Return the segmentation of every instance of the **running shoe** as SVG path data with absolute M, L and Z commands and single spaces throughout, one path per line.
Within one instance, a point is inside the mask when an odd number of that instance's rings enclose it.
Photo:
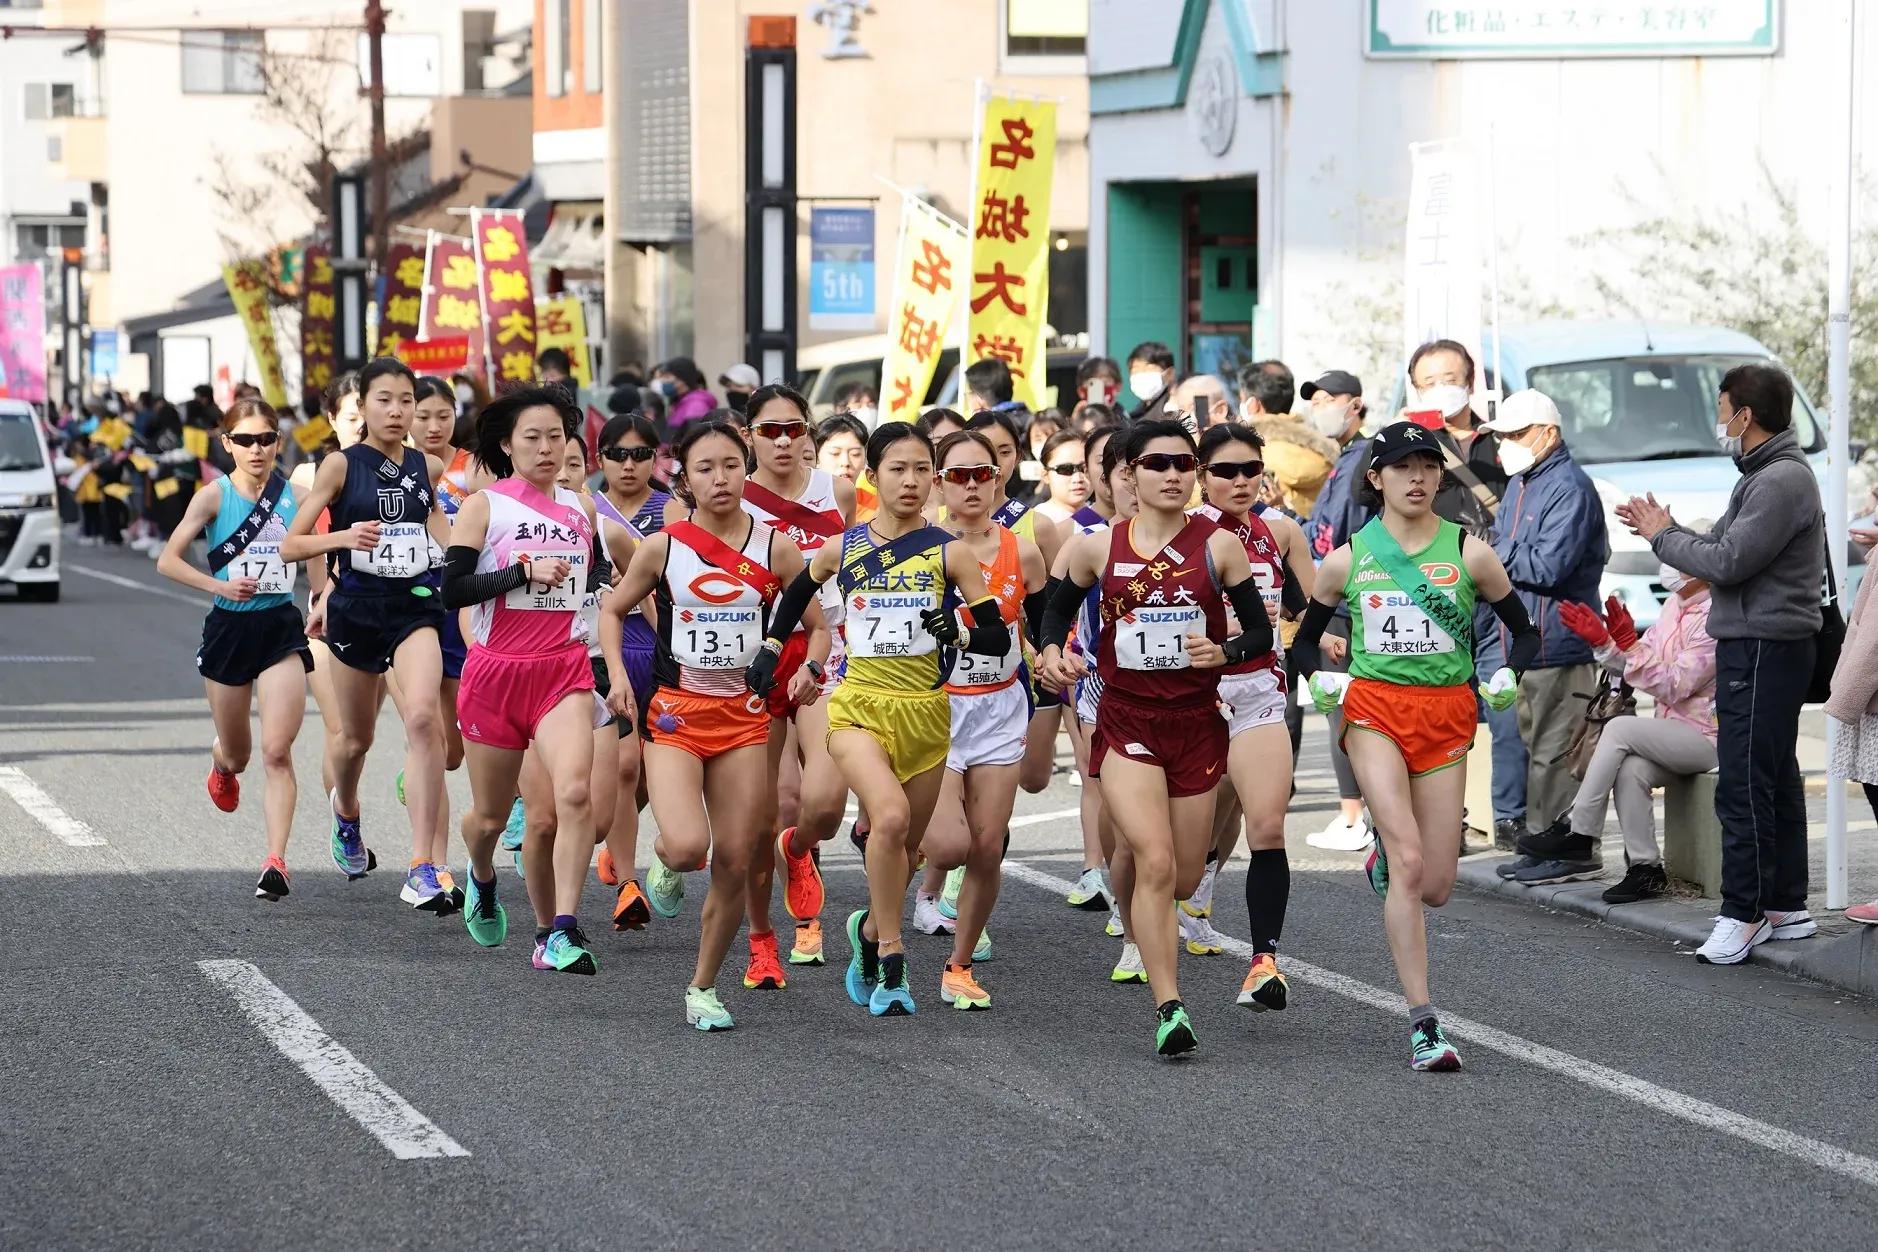
M 1181 911 L 1178 916 L 1180 934 L 1188 953 L 1198 956 L 1217 955 L 1223 951 L 1223 940 L 1207 917 L 1189 915 Z
M 524 849 L 518 845 L 512 852 L 512 860 L 513 868 L 518 879 L 525 879 L 526 871 Z
M 400 768 L 395 778 L 394 786 L 397 801 L 400 806 L 406 806 L 405 777 L 403 768 Z
M 1380 833 L 1371 828 L 1372 849 L 1365 863 L 1365 870 L 1370 884 L 1377 895 L 1386 899 L 1388 884 L 1388 867 L 1386 855 Z
M 786 875 L 783 897 L 786 909 L 791 917 L 799 921 L 808 921 L 817 917 L 825 904 L 824 886 L 813 850 L 800 856 L 791 855 L 788 849 L 790 837 L 796 832 L 792 826 L 778 837 L 776 855 L 778 863 L 784 866 Z
M 682 874 L 668 868 L 655 853 L 651 858 L 648 868 L 645 893 L 651 909 L 660 916 L 669 919 L 677 916 L 684 896 L 684 882 Z
M 1811 937 L 1818 933 L 1818 925 L 1806 909 L 1785 912 L 1766 910 L 1766 918 L 1772 927 L 1770 937 L 1774 940 L 1787 940 Z
M 1342 851 L 1360 851 L 1369 845 L 1369 829 L 1361 816 L 1352 822 L 1340 814 L 1322 830 L 1306 836 L 1306 842 L 1309 846 L 1325 850 Z
M 446 866 L 438 865 L 436 869 L 437 877 L 439 883 L 450 898 L 452 909 L 460 909 L 463 905 L 465 897 L 463 889 L 458 886 L 453 876 Z
M 619 888 L 612 916 L 612 925 L 615 930 L 636 930 L 644 928 L 649 922 L 651 913 L 645 896 L 636 880 L 629 879 Z
M 990 961 L 993 957 L 993 945 L 987 928 L 982 930 L 978 940 L 974 947 L 972 958 L 974 962 L 981 962 Z
M 290 892 L 290 875 L 284 861 L 280 857 L 269 856 L 264 863 L 263 868 L 255 888 L 255 897 L 276 902 Z
M 411 868 L 400 892 L 400 898 L 415 909 L 433 913 L 449 912 L 451 908 L 450 896 L 438 880 L 435 867 L 428 863 L 421 863 Z
M 786 960 L 793 965 L 825 965 L 822 929 L 818 919 L 796 924 L 791 950 Z
M 1437 1020 L 1429 1018 L 1413 1026 L 1411 1032 L 1412 1053 L 1411 1068 L 1416 1071 L 1433 1072 L 1456 1072 L 1463 1067 L 1457 1051 L 1445 1036 Z
M 937 898 L 921 891 L 916 897 L 913 921 L 913 928 L 927 935 L 955 934 L 956 924 L 939 910 Z
M 880 960 L 880 980 L 874 985 L 868 1001 L 869 1013 L 876 1017 L 913 1015 L 917 1009 L 908 985 L 906 961 L 903 953 L 900 960 L 891 962 L 885 959 Z
M 987 1010 L 991 1007 L 991 997 L 975 980 L 970 966 L 960 969 L 948 963 L 942 973 L 941 992 L 941 1001 L 961 1011 Z
M 940 913 L 949 920 L 956 921 L 958 914 L 958 901 L 966 870 L 961 865 L 949 871 L 945 877 L 942 892 L 938 899 L 937 906 Z
M 525 828 L 525 814 L 522 800 L 519 796 L 513 801 L 510 812 L 500 839 L 501 846 L 507 850 L 515 851 L 521 849 Z
M 1257 953 L 1254 958 L 1237 997 L 1237 1004 L 1258 1011 L 1283 1011 L 1287 1006 L 1288 982 L 1276 966 L 1275 957 L 1272 953 Z
M 721 1002 L 714 988 L 700 988 L 687 986 L 685 993 L 685 1010 L 687 1024 L 702 1032 L 719 1032 L 733 1029 L 734 1022 L 730 1013 Z
M 1066 901 L 1071 907 L 1088 911 L 1099 911 L 1109 904 L 1107 886 L 1100 867 L 1086 868 L 1066 896 Z
M 862 826 L 861 821 L 857 818 L 850 823 L 848 837 L 852 846 L 864 857 L 868 840 L 870 833 L 870 829 Z
M 1750 949 L 1772 938 L 1774 928 L 1769 918 L 1750 923 L 1726 917 L 1717 917 L 1715 927 L 1709 938 L 1698 949 L 1696 955 L 1698 961 L 1705 964 L 1722 965 L 1738 964 L 1745 960 Z
M 1125 932 L 1125 928 L 1120 917 L 1118 906 L 1111 902 L 1110 909 L 1110 914 L 1104 928 L 1105 934 L 1112 938 L 1121 938 Z
M 505 940 L 508 922 L 506 911 L 497 898 L 496 882 L 492 880 L 485 884 L 477 880 L 472 869 L 466 874 L 467 888 L 464 912 L 465 926 L 473 940 L 482 947 L 498 947 Z
M 553 930 L 544 939 L 538 942 L 533 955 L 533 964 L 535 969 L 590 975 L 597 973 L 597 958 L 590 949 L 584 934 L 575 926 Z
M 1179 910 L 1191 918 L 1210 918 L 1214 886 L 1217 878 L 1218 861 L 1207 863 L 1202 879 L 1191 896 L 1187 899 L 1179 902 Z
M 213 804 L 222 812 L 235 812 L 240 801 L 240 783 L 237 775 L 214 764 L 212 754 L 212 764 L 206 782 L 207 790 Z
M 854 911 L 847 919 L 846 928 L 851 954 L 845 977 L 845 988 L 852 1002 L 861 1006 L 869 1006 L 871 993 L 879 978 L 878 944 L 864 940 L 862 927 L 867 915 L 867 909 Z
M 1197 1049 L 1197 1037 L 1194 1032 L 1190 1018 L 1183 1004 L 1178 1001 L 1170 1001 L 1157 1009 L 1156 1051 L 1162 1057 L 1174 1057 Z
M 1111 973 L 1111 981 L 1118 984 L 1146 984 L 1149 980 L 1137 945 L 1130 941 L 1124 941 L 1120 958 Z
M 352 880 L 362 878 L 376 866 L 376 860 L 365 845 L 362 837 L 360 817 L 344 818 L 338 813 L 335 789 L 328 794 L 332 817 L 331 828 L 331 854 L 336 865 Z
M 787 984 L 778 955 L 778 944 L 774 932 L 749 936 L 749 959 L 742 981 L 747 989 L 784 989 Z
M 603 885 L 616 888 L 621 885 L 618 871 L 609 848 L 602 843 L 596 861 L 596 873 Z

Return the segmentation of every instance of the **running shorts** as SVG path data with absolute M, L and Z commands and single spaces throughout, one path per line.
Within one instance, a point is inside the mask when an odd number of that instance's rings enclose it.
M 592 704 L 593 676 L 584 647 L 572 644 L 555 652 L 535 654 L 507 654 L 484 647 L 472 648 L 466 660 L 458 691 L 457 716 L 462 735 L 467 740 L 495 748 L 519 751 L 528 748 L 542 719 L 572 692 L 586 692 Z
M 460 611 L 445 610 L 439 637 L 444 679 L 460 679 L 467 656 L 467 644 L 461 632 Z
M 1251 673 L 1222 675 L 1219 688 L 1221 711 L 1227 722 L 1229 740 L 1255 727 L 1273 724 L 1283 724 L 1287 706 L 1287 698 L 1282 678 L 1275 670 L 1263 669 Z
M 1077 682 L 1074 692 L 1076 714 L 1079 721 L 1091 727 L 1097 723 L 1103 687 L 1101 679 L 1092 671 Z
M 654 671 L 654 658 L 657 647 L 656 635 L 643 616 L 635 613 L 626 618 L 623 635 L 622 660 L 634 697 L 636 707 L 641 710 L 647 705 L 657 687 Z
M 307 673 L 314 668 L 301 614 L 292 603 L 283 603 L 267 609 L 238 611 L 213 606 L 204 621 L 203 634 L 196 661 L 199 672 L 206 679 L 226 686 L 245 686 L 286 657 L 298 654 Z
M 640 712 L 642 737 L 647 744 L 677 748 L 704 762 L 741 748 L 768 744 L 771 720 L 765 704 L 749 693 L 733 696 L 701 695 L 659 686 Z
M 785 720 L 793 717 L 799 707 L 789 698 L 788 687 L 807 657 L 807 633 L 798 631 L 785 642 L 775 670 L 775 685 L 767 698 L 768 713 L 773 718 Z M 819 688 L 820 699 L 827 699 L 840 683 L 847 661 L 838 634 L 832 643 Z
M 1398 747 L 1410 777 L 1420 777 L 1464 762 L 1474 742 L 1478 721 L 1478 707 L 1471 685 L 1436 687 L 1408 686 L 1361 678 L 1351 680 L 1342 704 L 1345 741 L 1353 729 L 1384 736 Z
M 1090 773 L 1099 778 L 1104 760 L 1110 751 L 1131 761 L 1160 768 L 1166 776 L 1167 794 L 1171 799 L 1203 794 L 1215 788 L 1222 777 L 1229 743 L 1226 723 L 1214 703 L 1173 707 L 1140 703 L 1114 692 L 1103 693 L 1090 750 Z
M 611 694 L 607 663 L 602 656 L 589 656 L 590 667 L 594 683 L 593 689 L 596 697 L 603 705 L 602 711 L 597 715 L 596 729 L 602 725 L 611 725 L 621 737 L 631 733 L 628 721 L 604 708 L 604 701 Z
M 442 632 L 445 614 L 438 597 L 399 593 L 380 595 L 352 595 L 336 588 L 329 594 L 326 607 L 326 642 L 334 657 L 354 669 L 380 675 L 389 669 L 396 651 L 404 640 L 424 628 Z
M 951 740 L 946 762 L 948 770 L 962 774 L 976 765 L 1001 766 L 1018 764 L 1024 757 L 1030 710 L 1023 684 L 1014 683 L 998 690 L 970 695 L 950 694 Z
M 941 688 L 916 692 L 872 688 L 851 680 L 841 683 L 828 703 L 829 742 L 838 730 L 851 729 L 866 732 L 881 745 L 898 780 L 903 783 L 946 762 L 950 746 L 951 724 L 950 696 Z

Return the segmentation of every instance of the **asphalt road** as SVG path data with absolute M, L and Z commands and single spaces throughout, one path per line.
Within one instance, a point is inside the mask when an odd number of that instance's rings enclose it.
M 1334 807 L 1319 727 L 1311 727 L 1293 818 L 1294 892 L 1284 951 L 1294 975 L 1292 1010 L 1255 1016 L 1232 1006 L 1243 957 L 1182 958 L 1202 1049 L 1178 1065 L 1155 1060 L 1148 993 L 1108 983 L 1117 944 L 1049 885 L 1079 868 L 1072 787 L 1025 798 L 993 930 L 992 1013 L 951 1013 L 935 995 L 945 940 L 916 938 L 911 961 L 919 1015 L 877 1021 L 847 1003 L 839 979 L 846 944 L 831 932 L 829 968 L 795 972 L 786 992 L 744 992 L 733 968 L 722 985 L 738 1029 L 707 1037 L 684 1028 L 680 994 L 693 958 L 700 876 L 680 918 L 628 936 L 605 929 L 606 891 L 595 880 L 584 904 L 603 967 L 591 980 L 533 973 L 524 933 L 496 951 L 475 947 L 457 919 L 431 919 L 398 903 L 395 872 L 348 884 L 325 858 L 315 718 L 295 753 L 303 785 L 293 895 L 275 906 L 251 898 L 261 847 L 257 793 L 233 816 L 213 810 L 202 790 L 210 728 L 192 663 L 202 607 L 136 555 L 73 550 L 61 605 L 0 604 L 0 1247 L 871 1247 L 1868 1246 L 1878 1225 L 1878 1013 L 1873 1005 L 1763 970 L 1699 967 L 1686 952 L 1585 922 L 1462 893 L 1433 923 L 1437 999 L 1468 1065 L 1461 1075 L 1412 1074 L 1376 903 L 1356 860 L 1303 845 Z M 402 864 L 408 830 L 390 792 L 400 736 L 388 717 L 365 779 L 367 835 L 387 865 Z M 825 857 L 832 918 L 864 898 L 858 858 L 839 840 Z M 1243 937 L 1242 861 L 1222 882 L 1215 922 Z

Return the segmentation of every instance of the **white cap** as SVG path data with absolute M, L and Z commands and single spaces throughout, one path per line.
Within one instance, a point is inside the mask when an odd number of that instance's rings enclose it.
M 722 385 L 754 390 L 761 385 L 761 378 L 755 367 L 744 363 L 738 363 L 727 368 L 720 376 L 718 381 Z
M 1483 423 L 1484 428 L 1499 433 L 1515 433 L 1536 425 L 1560 426 L 1561 422 L 1557 407 L 1550 397 L 1533 389 L 1525 389 L 1513 393 L 1499 403 L 1495 420 Z

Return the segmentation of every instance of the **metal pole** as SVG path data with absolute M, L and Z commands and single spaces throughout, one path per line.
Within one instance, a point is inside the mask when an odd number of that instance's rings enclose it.
M 365 13 L 370 81 L 369 95 L 371 130 L 371 215 L 375 260 L 382 266 L 388 251 L 389 225 L 387 140 L 386 136 L 383 43 L 387 15 L 381 0 L 368 0 Z
M 1857 51 L 1854 0 L 1845 0 L 1843 47 L 1845 51 L 1844 100 L 1834 121 L 1844 130 L 1835 136 L 1841 160 L 1837 163 L 1838 181 L 1832 190 L 1828 246 L 1829 274 L 1829 342 L 1828 387 L 1831 407 L 1825 508 L 1828 556 L 1839 588 L 1845 587 L 1848 499 L 1849 426 L 1851 419 L 1849 368 L 1852 204 L 1856 165 L 1854 118 Z M 1830 779 L 1828 787 L 1826 857 L 1827 907 L 1834 910 L 1848 907 L 1845 779 Z M 1827 718 L 1828 760 L 1839 735 L 1833 720 Z

